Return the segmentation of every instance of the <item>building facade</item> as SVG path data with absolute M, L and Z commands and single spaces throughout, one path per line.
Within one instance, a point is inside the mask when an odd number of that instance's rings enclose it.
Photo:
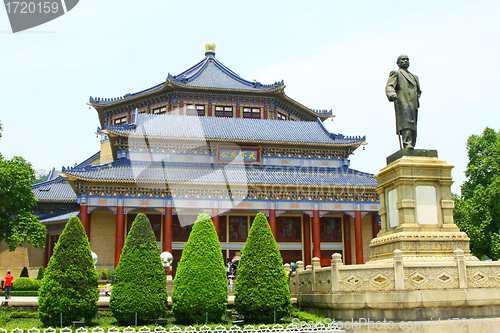
M 178 262 L 196 216 L 203 210 L 211 215 L 218 233 L 223 255 L 227 260 L 240 253 L 255 215 L 260 212 L 266 215 L 285 262 L 301 260 L 310 265 L 312 257 L 319 257 L 326 266 L 334 253 L 342 253 L 346 265 L 369 261 L 369 242 L 378 232 L 378 197 L 375 190 L 377 185 L 373 175 L 350 168 L 349 155 L 366 141 L 364 137 L 335 134 L 327 130 L 322 122 L 334 116 L 331 111 L 310 109 L 284 94 L 284 81 L 267 84 L 245 80 L 223 65 L 215 56 L 215 45 L 207 43 L 205 57 L 200 63 L 175 76 L 169 74 L 165 82 L 137 93 L 115 98 L 90 98 L 89 103 L 99 114 L 101 142 L 101 151 L 73 168 L 65 168 L 58 174 L 54 171 L 49 180 L 32 188 L 40 204 L 35 212 L 47 227 L 47 243 L 42 264 L 46 264 L 56 241 L 69 217 L 79 216 L 90 240 L 91 248 L 99 256 L 98 267 L 114 268 L 118 262 L 127 232 L 137 213 L 144 213 L 149 217 L 160 248 L 173 254 Z

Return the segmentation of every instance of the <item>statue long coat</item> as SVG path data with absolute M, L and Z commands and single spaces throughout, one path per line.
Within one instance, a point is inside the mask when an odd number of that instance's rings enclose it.
M 390 72 L 386 87 L 386 94 L 388 98 L 391 93 L 397 93 L 398 98 L 394 103 L 395 107 L 396 121 L 396 134 L 400 134 L 401 130 L 406 129 L 417 130 L 417 120 L 418 116 L 419 100 L 421 93 L 419 81 L 417 76 L 401 69 Z

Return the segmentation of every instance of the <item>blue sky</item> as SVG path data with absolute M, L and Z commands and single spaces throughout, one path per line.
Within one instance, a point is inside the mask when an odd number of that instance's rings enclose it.
M 387 101 L 384 91 L 389 72 L 396 68 L 396 58 L 402 53 L 410 56 L 410 71 L 419 75 L 422 91 L 417 149 L 437 149 L 440 158 L 455 166 L 453 192 L 459 192 L 467 162 L 466 141 L 469 135 L 481 133 L 487 125 L 499 130 L 498 98 L 500 85 L 496 59 L 500 59 L 500 1 L 426 1 L 412 2 L 390 1 L 260 1 L 245 2 L 227 1 L 172 1 L 82 0 L 75 8 L 60 18 L 24 32 L 12 34 L 5 10 L 0 12 L 0 96 L 2 103 L 0 115 L 4 128 L 0 151 L 7 159 L 18 154 L 31 162 L 35 169 L 61 168 L 83 160 L 99 150 L 99 142 L 94 133 L 98 125 L 97 113 L 86 105 L 89 96 L 114 97 L 142 90 L 164 81 L 169 73 L 178 74 L 204 58 L 204 44 L 210 40 L 217 44 L 216 55 L 221 62 L 246 79 L 269 83 L 284 79 L 287 95 L 313 109 L 332 109 L 336 117 L 325 123 L 332 132 L 348 135 L 367 135 L 366 150 L 358 149 L 352 157 L 351 167 L 374 174 L 385 165 L 385 158 L 399 149 L 395 128 L 393 105 Z

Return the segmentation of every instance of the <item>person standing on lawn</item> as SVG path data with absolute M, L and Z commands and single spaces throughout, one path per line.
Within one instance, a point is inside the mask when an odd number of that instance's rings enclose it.
M 10 273 L 10 271 L 8 271 L 7 274 L 4 279 L 5 281 L 4 287 L 5 289 L 5 298 L 6 300 L 11 298 L 10 294 L 10 290 L 12 285 L 12 282 L 14 278 Z

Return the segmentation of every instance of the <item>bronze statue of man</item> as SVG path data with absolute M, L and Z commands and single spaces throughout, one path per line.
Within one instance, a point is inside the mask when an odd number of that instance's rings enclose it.
M 409 63 L 409 59 L 407 55 L 400 55 L 397 60 L 398 70 L 390 72 L 386 87 L 386 94 L 389 101 L 394 102 L 396 118 L 396 132 L 400 140 L 400 148 L 402 143 L 402 148 L 407 148 L 412 149 L 415 147 L 417 135 L 417 122 L 418 116 L 419 100 L 421 93 L 418 77 L 408 71 Z

